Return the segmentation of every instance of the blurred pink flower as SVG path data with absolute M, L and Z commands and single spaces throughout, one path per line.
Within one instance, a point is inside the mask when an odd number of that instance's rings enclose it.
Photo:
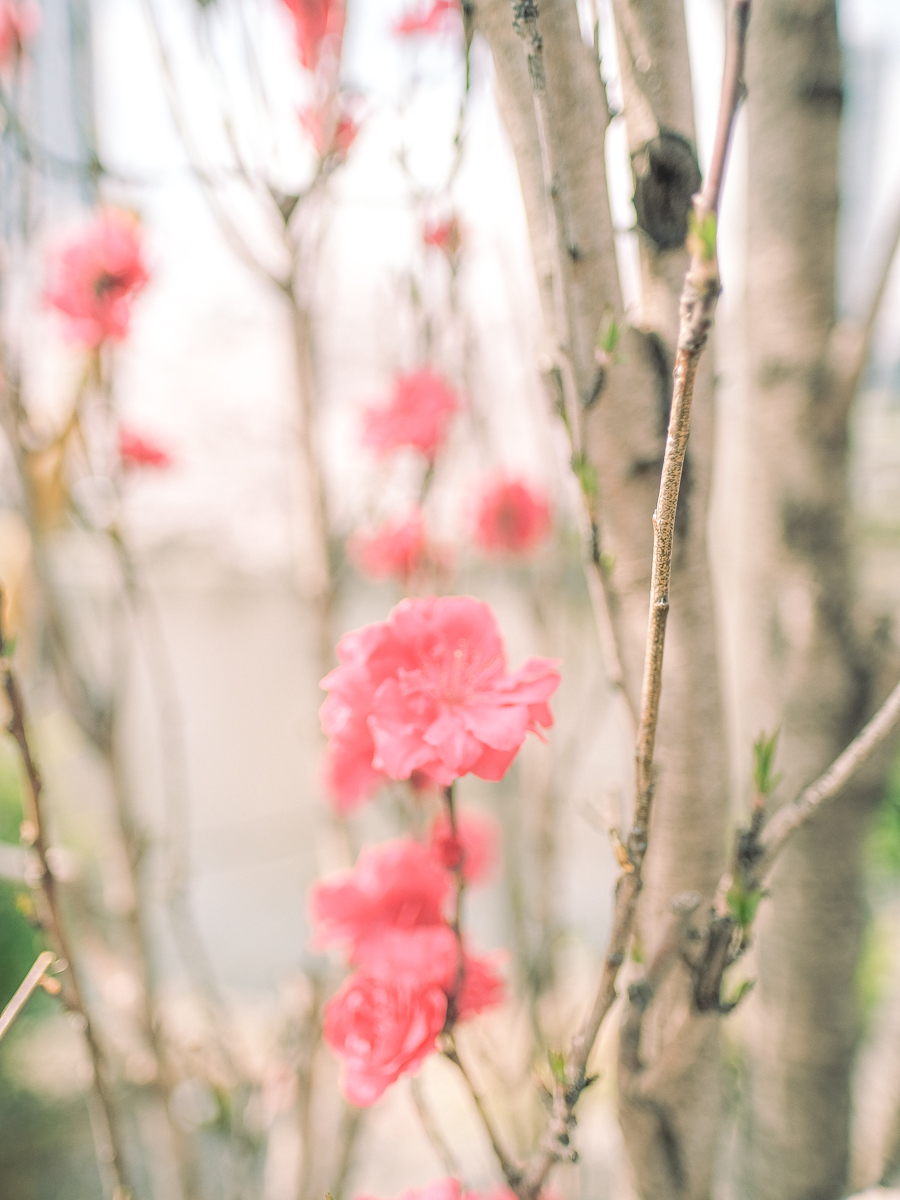
M 408 1189 L 399 1195 L 395 1200 L 461 1200 L 461 1184 L 454 1178 L 446 1178 L 433 1181 L 421 1187 Z M 377 1200 L 371 1195 L 358 1195 L 355 1200 Z
M 118 447 L 120 459 L 124 467 L 148 467 L 158 469 L 168 468 L 173 462 L 172 456 L 165 448 L 148 437 L 126 426 L 120 426 L 118 432 Z
M 355 962 L 358 945 L 386 930 L 441 926 L 444 922 L 444 907 L 451 889 L 449 877 L 427 848 L 410 839 L 402 839 L 363 849 L 354 868 L 332 879 L 319 881 L 311 889 L 310 906 L 316 944 L 324 947 L 344 942 Z
M 456 836 L 452 831 L 448 814 L 444 810 L 433 824 L 429 839 L 429 847 L 437 860 L 448 870 L 455 870 L 461 863 L 463 880 L 469 884 L 485 882 L 492 874 L 496 866 L 500 839 L 499 825 L 493 818 L 473 810 L 461 810 L 456 817 Z
M 376 1102 L 388 1087 L 402 1075 L 414 1073 L 436 1048 L 435 1041 L 445 1024 L 448 996 L 437 986 L 420 989 L 400 981 L 360 972 L 350 977 L 325 1007 L 323 1039 L 343 1062 L 342 1089 L 347 1099 L 354 1105 L 365 1108 Z
M 549 503 L 544 495 L 524 482 L 500 479 L 484 488 L 477 503 L 473 536 L 476 544 L 486 551 L 525 555 L 536 549 L 549 535 L 551 528 L 551 516 Z
M 41 11 L 37 4 L 30 0 L 0 0 L 0 69 L 4 69 L 19 62 L 23 56 L 28 42 L 37 34 L 41 24 Z
M 325 48 L 330 50 L 334 58 L 338 57 L 344 28 L 345 12 L 342 0 L 281 0 L 292 16 L 294 24 L 297 52 L 301 65 L 310 71 L 316 71 Z
M 446 32 L 455 26 L 461 10 L 459 0 L 432 0 L 430 7 L 421 7 L 410 11 L 393 24 L 393 31 L 396 35 L 406 37 L 419 34 L 429 34 Z
M 420 509 L 416 508 L 407 515 L 389 520 L 377 530 L 372 532 L 357 532 L 348 542 L 348 553 L 351 560 L 362 573 L 374 579 L 380 579 L 395 576 L 406 582 L 424 566 L 427 559 L 427 543 L 424 518 Z
M 144 258 L 142 232 L 138 220 L 131 212 L 107 208 L 98 214 L 93 224 L 60 247 L 51 257 L 49 268 L 50 281 L 45 293 L 45 302 L 63 315 L 68 334 L 73 341 L 87 348 L 96 348 L 108 339 L 122 339 L 128 334 L 132 300 L 148 283 L 149 274 Z
M 428 459 L 433 459 L 438 448 L 445 438 L 448 424 L 461 405 L 460 397 L 448 382 L 428 368 L 396 377 L 390 401 L 386 406 L 366 408 L 363 413 L 363 443 L 382 457 L 403 446 L 420 450 Z
M 458 219 L 455 215 L 440 221 L 424 223 L 422 235 L 424 244 L 437 249 L 444 253 L 452 263 L 456 258 L 462 246 L 462 230 Z
M 339 108 L 336 119 L 330 103 L 309 106 L 298 111 L 299 120 L 310 138 L 320 159 L 332 158 L 340 163 L 346 158 L 360 127 L 339 100 Z

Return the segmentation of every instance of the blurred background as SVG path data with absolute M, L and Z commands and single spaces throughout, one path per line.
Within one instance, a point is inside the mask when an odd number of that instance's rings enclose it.
M 476 37 L 467 68 L 460 20 L 453 15 L 438 30 L 401 34 L 405 0 L 350 0 L 336 91 L 359 127 L 348 149 L 318 148 L 298 114 L 317 102 L 318 75 L 299 68 L 289 7 L 278 0 L 40 0 L 40 26 L 0 79 L 0 266 L 5 376 L 14 383 L 42 449 L 71 457 L 56 473 L 29 447 L 50 516 L 36 525 L 24 517 L 20 454 L 0 443 L 0 566 L 52 820 L 51 842 L 96 1016 L 121 1066 L 124 1120 L 142 1196 L 178 1197 L 158 1097 L 159 1065 L 142 1004 L 149 969 L 167 1038 L 187 1068 L 171 1087 L 176 1126 L 200 1139 L 206 1195 L 306 1200 L 338 1177 L 343 1193 L 389 1195 L 444 1171 L 439 1148 L 418 1134 L 417 1099 L 404 1081 L 360 1124 L 341 1110 L 327 1053 L 319 1056 L 322 1163 L 302 1162 L 299 1094 L 318 993 L 338 968 L 310 952 L 305 893 L 318 874 L 347 864 L 353 846 L 402 831 L 408 815 L 402 795 L 338 821 L 323 791 L 318 717 L 327 638 L 385 616 L 403 594 L 402 581 L 369 579 L 346 554 L 346 540 L 425 498 L 430 531 L 454 567 L 419 583 L 486 598 L 496 610 L 512 668 L 535 653 L 561 659 L 562 681 L 549 745 L 529 744 L 502 785 L 464 780 L 462 798 L 499 819 L 505 834 L 503 877 L 470 898 L 471 926 L 483 946 L 511 948 L 509 971 L 526 979 L 565 973 L 566 988 L 531 988 L 547 1027 L 565 1029 L 580 1011 L 605 940 L 615 865 L 607 831 L 622 820 L 631 774 L 625 723 L 605 680 L 580 564 L 567 445 L 539 381 L 543 336 L 516 169 L 493 99 L 490 53 Z M 0 1047 L 0 1198 L 75 1200 L 99 1195 L 89 1104 L 91 1071 L 75 1021 L 40 993 Z M 845 86 L 840 306 L 858 305 L 900 186 L 900 10 L 892 0 L 841 0 Z M 83 423 L 88 454 L 56 440 L 85 381 L 85 357 L 43 298 L 54 250 L 84 227 L 99 204 L 138 213 L 151 280 L 134 303 L 127 340 L 106 346 Z M 895 271 L 854 424 L 855 496 L 863 590 L 886 613 L 900 597 L 900 284 Z M 718 325 L 720 453 L 712 527 L 719 589 L 727 602 L 738 552 L 728 512 L 741 462 L 742 137 L 738 132 L 722 221 L 723 298 Z M 876 1057 L 900 1019 L 900 771 L 870 839 L 871 934 L 859 984 Z M 422 362 L 432 363 L 466 399 L 432 472 L 411 452 L 383 462 L 361 445 L 361 413 Z M 23 786 L 14 745 L 0 748 L 0 1006 L 10 998 L 42 945 L 28 890 L 29 852 L 20 843 Z M 554 533 L 530 554 L 493 556 L 472 543 L 473 500 L 485 478 L 522 478 L 549 502 Z M 585 1099 L 580 1167 L 565 1177 L 568 1196 L 622 1195 L 615 1120 L 605 1083 Z M 723 16 L 720 0 L 687 0 L 702 165 L 709 148 L 721 73 Z M 489 1149 L 445 1063 L 429 1062 L 422 1082 L 474 1186 L 497 1182 Z M 637 287 L 637 253 L 625 132 L 614 117 L 607 142 L 621 265 Z M 472 1046 L 516 1045 L 528 1020 L 526 1003 L 471 1030 Z M 586 32 L 599 22 L 601 59 L 614 110 L 617 80 L 606 0 L 582 4 Z M 99 748 L 83 712 L 91 696 L 112 707 L 113 744 Z M 460 246 L 448 250 L 422 234 L 455 217 Z M 725 603 L 722 635 L 729 658 L 741 652 Z M 747 754 L 735 747 L 735 793 L 744 792 Z M 324 497 L 325 535 L 310 516 L 313 495 Z M 141 439 L 144 451 L 123 451 L 122 429 Z M 860 1107 L 873 1063 L 860 1057 Z

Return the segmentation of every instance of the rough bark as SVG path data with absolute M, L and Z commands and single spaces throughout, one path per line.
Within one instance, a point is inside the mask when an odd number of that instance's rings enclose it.
M 828 352 L 835 320 L 834 250 L 838 204 L 838 139 L 841 104 L 841 65 L 834 0 L 757 0 L 751 30 L 748 62 L 749 184 L 749 249 L 746 323 L 750 375 L 747 388 L 748 528 L 744 665 L 748 735 L 781 726 L 779 769 L 785 772 L 783 795 L 791 795 L 820 772 L 860 727 L 871 699 L 872 674 L 855 627 L 848 517 L 847 395 L 836 384 Z M 851 1059 L 858 1030 L 853 981 L 863 923 L 859 857 L 867 804 L 878 792 L 877 773 L 848 787 L 844 796 L 816 816 L 785 850 L 771 882 L 771 902 L 760 911 L 757 987 L 748 1007 L 748 1108 L 742 1165 L 743 1192 L 756 1200 L 843 1196 L 847 1173 Z
M 658 752 L 659 771 L 648 866 L 651 879 L 643 937 L 652 942 L 659 916 L 675 893 L 692 888 L 711 900 L 723 866 L 727 785 L 713 601 L 706 546 L 707 505 L 712 446 L 712 385 L 708 374 L 695 401 L 696 420 L 679 505 Z M 646 281 L 648 329 L 625 328 L 619 350 L 623 362 L 609 366 L 605 389 L 584 417 L 584 444 L 599 481 L 598 517 L 600 545 L 608 558 L 627 686 L 636 695 L 646 633 L 652 526 L 670 398 L 677 299 L 688 258 L 682 247 L 655 256 Z M 568 0 L 545 0 L 538 13 L 547 84 L 558 209 L 564 213 L 572 344 L 570 356 L 581 397 L 590 396 L 597 369 L 594 354 L 597 332 L 607 310 L 621 320 L 622 309 L 606 183 L 604 140 L 609 115 L 595 55 L 581 40 L 575 5 Z M 715 1081 L 716 1021 L 703 1020 L 699 1040 L 683 1028 L 685 1006 L 670 1006 L 670 1019 L 658 1022 L 648 1053 L 658 1059 L 674 1036 L 692 1041 L 697 1078 L 672 1056 L 672 1073 L 658 1080 L 675 1117 L 664 1130 L 653 1120 L 638 1129 L 630 1151 L 644 1195 L 707 1196 L 710 1184 L 718 1105 Z M 513 31 L 509 0 L 481 0 L 477 19 L 493 50 L 500 104 L 517 160 L 546 323 L 553 328 L 553 243 L 539 139 L 524 49 Z M 675 1160 L 659 1137 L 676 1141 L 678 1187 L 661 1192 L 639 1178 L 642 1162 Z M 669 80 L 687 67 L 682 15 L 681 62 L 673 64 L 663 34 L 657 48 Z M 683 82 L 678 87 L 677 124 L 694 128 Z M 684 992 L 683 979 L 669 990 Z

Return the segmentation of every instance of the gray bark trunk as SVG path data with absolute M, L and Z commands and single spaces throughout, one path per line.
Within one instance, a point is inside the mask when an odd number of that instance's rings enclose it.
M 750 530 L 747 558 L 744 689 L 749 696 L 747 735 L 781 726 L 779 767 L 786 775 L 780 794 L 787 797 L 818 774 L 857 731 L 869 706 L 872 674 L 855 628 L 848 522 L 847 400 L 830 371 L 829 342 L 835 322 L 834 254 L 838 203 L 838 140 L 841 103 L 841 65 L 834 0 L 756 0 L 751 28 L 748 62 L 749 182 L 749 250 L 746 322 L 750 375 L 747 388 Z M 758 984 L 747 1011 L 748 1107 L 742 1164 L 743 1193 L 756 1200 L 843 1196 L 847 1176 L 851 1061 L 857 1033 L 854 975 L 863 923 L 859 862 L 865 810 L 879 786 L 869 777 L 815 817 L 783 853 L 759 921 Z
M 679 511 L 658 750 L 659 768 L 642 927 L 644 942 L 652 944 L 663 912 L 676 893 L 691 888 L 711 900 L 723 867 L 727 805 L 727 771 L 712 590 L 707 555 L 706 529 L 713 432 L 713 386 L 709 371 L 695 395 L 695 420 Z M 656 253 L 645 246 L 645 329 L 625 329 L 620 350 L 624 362 L 609 368 L 609 382 L 585 420 L 585 445 L 599 482 L 598 524 L 602 548 L 612 559 L 611 575 L 628 691 L 638 693 L 646 633 L 652 536 L 651 515 L 656 501 L 670 397 L 677 299 L 688 258 L 682 248 Z M 582 41 L 572 0 L 545 0 L 540 9 L 555 175 L 565 215 L 572 341 L 570 356 L 581 396 L 589 394 L 596 369 L 593 352 L 605 309 L 622 314 L 607 191 L 604 146 L 608 114 L 595 54 Z M 654 1095 L 626 1108 L 624 1128 L 640 1194 L 703 1200 L 710 1192 L 719 1112 L 716 1021 L 690 1013 L 684 976 L 669 984 L 659 1018 L 649 1022 L 645 1055 L 654 1070 Z M 545 181 L 524 46 L 513 32 L 509 0 L 481 0 L 476 17 L 493 50 L 500 104 L 517 160 L 546 324 L 553 329 L 553 253 Z M 673 50 L 670 27 L 648 29 L 650 60 L 666 83 L 654 121 L 694 134 L 683 18 L 670 3 L 666 14 L 682 32 Z M 652 9 L 634 5 L 636 29 Z

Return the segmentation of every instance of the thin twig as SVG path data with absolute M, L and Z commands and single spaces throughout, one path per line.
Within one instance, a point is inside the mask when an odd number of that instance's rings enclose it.
M 795 799 L 778 810 L 764 827 L 760 839 L 764 854 L 757 869 L 758 878 L 764 878 L 787 839 L 826 802 L 834 797 L 861 767 L 900 720 L 900 683 L 898 683 L 883 704 L 862 730 L 820 777 L 800 793 Z
M 515 1190 L 520 1186 L 523 1178 L 523 1170 L 513 1160 L 505 1150 L 494 1125 L 493 1120 L 487 1110 L 485 1102 L 460 1058 L 452 1032 L 445 1032 L 442 1036 L 441 1054 L 457 1067 L 465 1082 L 491 1143 L 494 1154 L 509 1185 Z
M 460 1167 L 437 1125 L 423 1093 L 420 1077 L 415 1076 L 410 1079 L 410 1093 L 425 1135 L 448 1175 L 458 1179 L 462 1178 Z
M 124 1162 L 118 1116 L 107 1062 L 85 1004 L 82 990 L 70 951 L 53 874 L 48 859 L 48 840 L 42 800 L 42 780 L 27 736 L 24 697 L 6 651 L 5 637 L 0 625 L 0 672 L 12 714 L 8 728 L 18 745 L 28 780 L 28 814 L 33 834 L 33 843 L 40 865 L 40 874 L 37 886 L 43 899 L 41 918 L 55 946 L 57 955 L 66 965 L 64 997 L 69 1008 L 80 1016 L 84 1035 L 92 1062 L 94 1087 L 103 1112 L 109 1144 L 109 1161 L 105 1164 L 116 1187 L 112 1200 L 129 1200 L 131 1192 Z
M 0 1014 L 0 1040 L 4 1036 L 23 1007 L 33 992 L 44 983 L 46 973 L 55 961 L 55 956 L 52 951 L 45 951 L 40 954 L 11 999 Z

